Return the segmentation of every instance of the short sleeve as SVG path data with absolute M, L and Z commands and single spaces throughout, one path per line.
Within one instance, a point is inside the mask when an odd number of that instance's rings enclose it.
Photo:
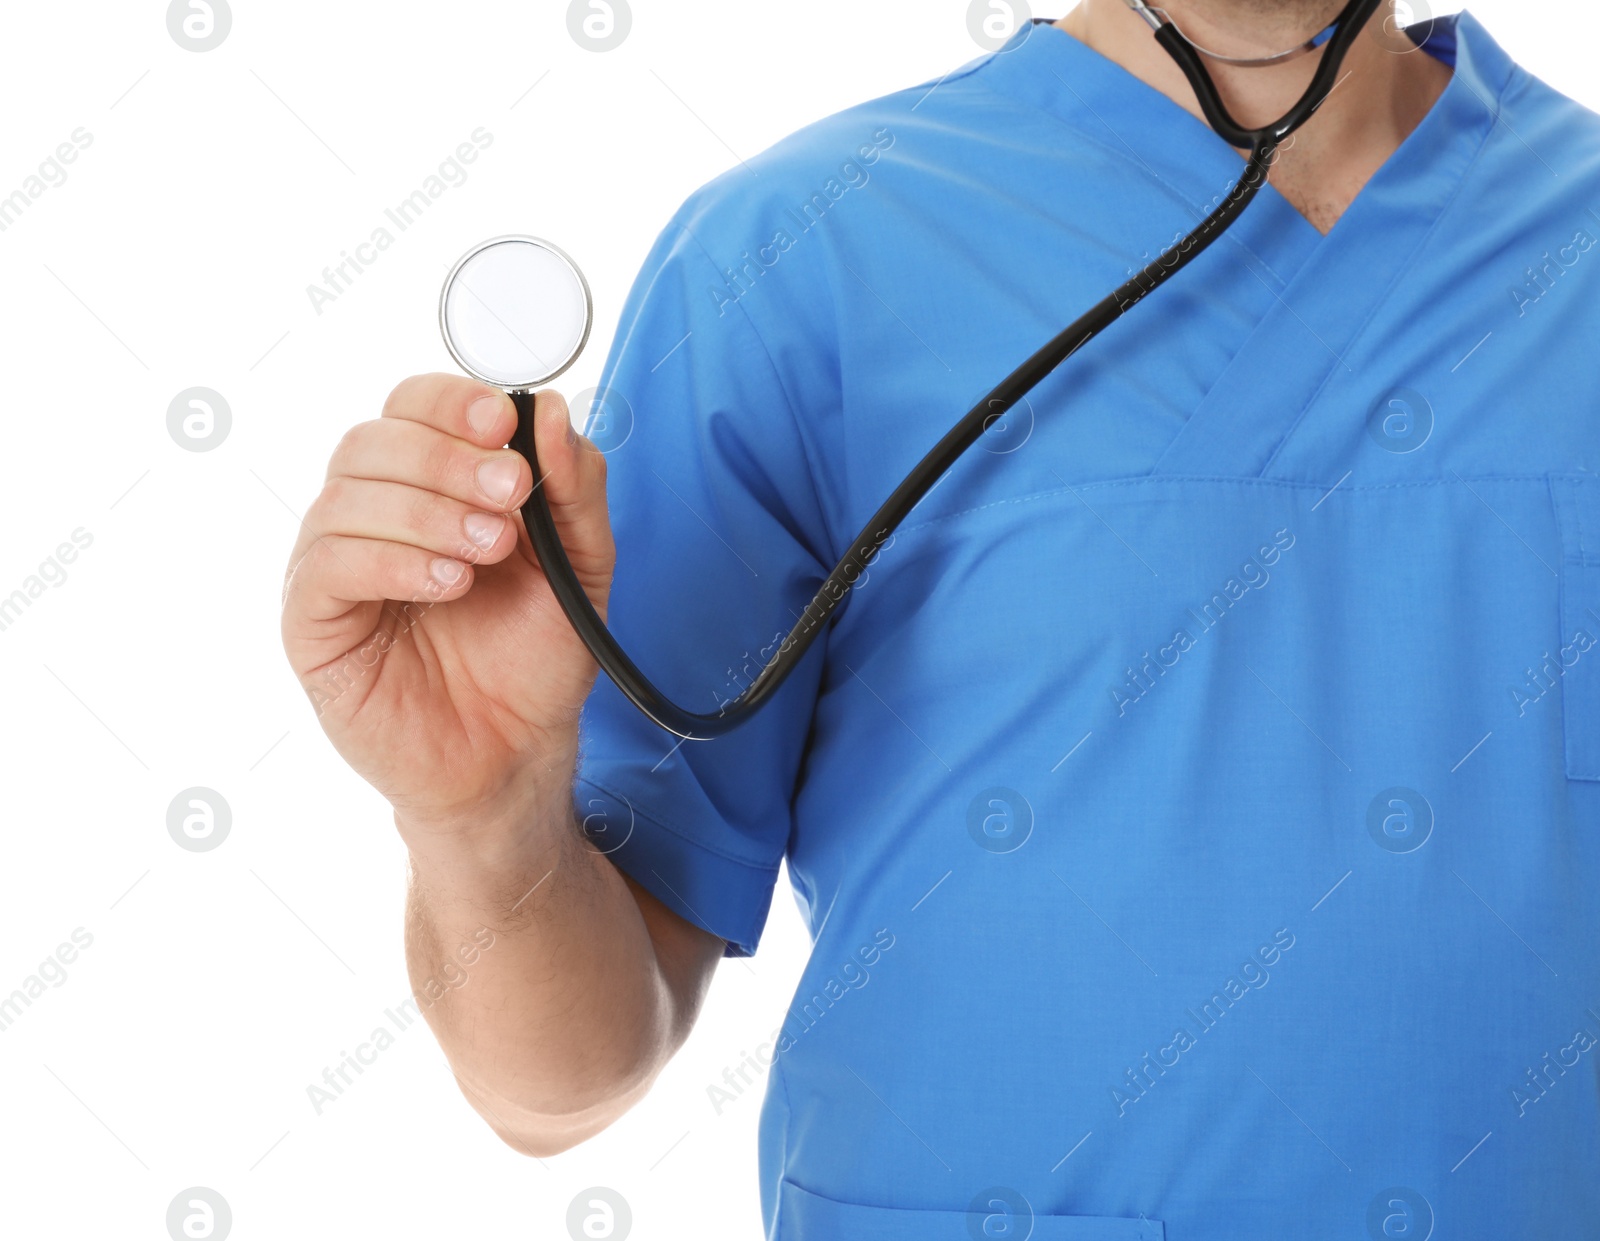
M 764 342 L 680 213 L 657 239 L 627 299 L 601 381 L 586 416 L 585 433 L 607 454 L 609 510 L 619 553 L 608 609 L 608 626 L 644 674 L 674 701 L 694 712 L 714 712 L 749 683 L 793 625 L 834 563 L 811 465 L 811 445 Z M 728 955 L 753 954 L 765 920 L 791 828 L 791 807 L 816 700 L 824 642 L 818 641 L 767 704 L 743 725 L 711 741 L 682 741 L 644 717 L 602 673 L 583 711 L 576 802 L 588 836 L 620 868 L 679 915 L 728 941 Z

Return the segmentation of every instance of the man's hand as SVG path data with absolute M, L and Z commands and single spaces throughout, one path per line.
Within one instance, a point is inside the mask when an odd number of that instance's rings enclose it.
M 289 659 L 340 754 L 390 801 L 412 861 L 406 928 L 408 973 L 465 1095 L 504 1140 L 528 1154 L 554 1153 L 602 1129 L 640 1098 L 687 1034 L 725 947 L 723 940 L 680 918 L 585 841 L 574 816 L 572 795 L 579 712 L 598 672 L 539 569 L 518 509 L 535 483 L 527 462 L 505 445 L 516 421 L 509 396 L 470 380 L 431 374 L 404 381 L 389 397 L 381 418 L 355 426 L 340 442 L 291 558 L 281 627 Z M 595 608 L 604 616 L 615 556 L 605 501 L 605 459 L 586 439 L 572 435 L 565 401 L 548 391 L 537 397 L 535 437 L 545 488 L 564 547 Z M 433 979 L 466 943 L 490 943 L 462 982 L 441 994 Z
M 380 418 L 354 426 L 339 443 L 290 559 L 282 624 L 285 649 L 330 738 L 346 760 L 394 805 L 409 843 L 435 850 L 430 832 L 452 830 L 508 797 L 524 801 L 526 779 L 554 780 L 565 797 L 575 757 L 578 713 L 596 677 L 596 664 L 563 615 L 534 556 L 518 509 L 535 484 L 528 463 L 505 445 L 517 418 L 509 396 L 472 380 L 435 374 L 409 378 L 391 392 Z M 545 487 L 565 548 L 596 609 L 604 616 L 615 554 L 605 503 L 605 458 L 585 439 L 572 435 L 565 401 L 553 391 L 537 396 L 535 436 Z

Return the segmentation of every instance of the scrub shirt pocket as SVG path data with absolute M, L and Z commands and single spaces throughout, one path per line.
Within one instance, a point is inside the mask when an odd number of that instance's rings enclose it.
M 785 1179 L 781 1184 L 776 1241 L 985 1241 L 992 1236 L 1038 1241 L 1165 1241 L 1165 1230 L 1162 1222 L 1141 1218 L 1033 1214 L 1030 1223 L 1026 1210 L 1016 1213 L 1004 1203 L 998 1190 L 989 1214 L 966 1211 L 899 1209 L 844 1203 L 812 1193 Z
M 1560 649 L 1553 653 L 1560 663 L 1566 776 L 1575 780 L 1600 781 L 1600 477 L 1585 475 L 1551 475 L 1550 484 L 1560 536 L 1561 558 L 1559 589 Z

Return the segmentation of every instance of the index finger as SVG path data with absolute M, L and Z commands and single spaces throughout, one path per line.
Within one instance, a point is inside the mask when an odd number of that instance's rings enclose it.
M 516 422 L 515 409 L 511 399 L 505 392 L 476 380 L 446 373 L 434 373 L 409 377 L 396 386 L 385 401 L 381 416 L 418 422 L 485 448 L 502 448 L 509 441 Z

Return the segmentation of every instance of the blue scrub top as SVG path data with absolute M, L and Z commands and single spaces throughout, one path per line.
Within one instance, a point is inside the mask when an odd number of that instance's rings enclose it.
M 774 1044 L 760 1140 L 766 1235 L 785 1241 L 993 1237 L 1205 1241 L 1293 1237 L 1579 1237 L 1600 1229 L 1600 222 L 1600 120 L 1517 67 L 1470 14 L 1434 22 L 1422 50 L 1455 67 L 1444 95 L 1325 237 L 1268 187 L 1224 240 L 1061 368 L 944 477 L 876 560 L 837 621 L 770 706 L 744 728 L 712 742 L 674 744 L 602 680 L 586 707 L 579 801 L 593 839 L 666 905 L 753 953 L 784 857 L 815 948 Z M 1002 375 L 1196 221 L 1241 172 L 1241 156 L 1180 106 L 1051 25 L 1038 23 L 958 71 L 813 124 L 693 193 L 660 235 L 623 310 L 590 436 L 608 450 L 618 556 L 610 624 L 648 676 L 691 709 L 713 710 L 748 683 L 860 527 L 928 447 Z

